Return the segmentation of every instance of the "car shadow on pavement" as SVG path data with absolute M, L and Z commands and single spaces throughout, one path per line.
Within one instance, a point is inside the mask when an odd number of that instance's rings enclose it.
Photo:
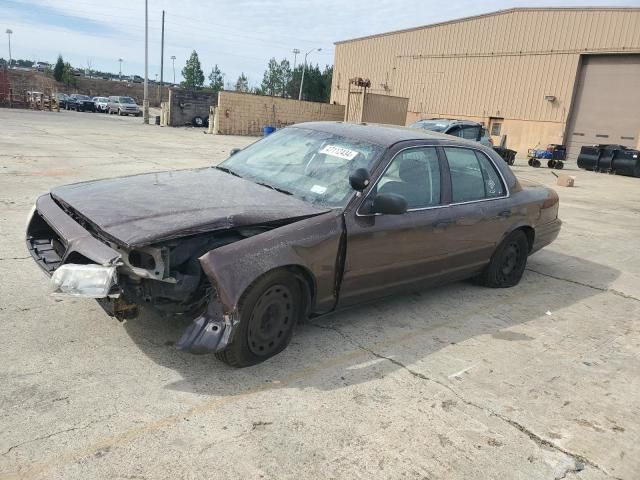
M 241 369 L 234 369 L 217 360 L 213 355 L 193 355 L 178 351 L 174 345 L 189 321 L 163 318 L 150 312 L 143 312 L 139 318 L 125 323 L 126 331 L 141 350 L 153 361 L 162 366 L 177 371 L 182 379 L 169 384 L 165 388 L 204 395 L 223 396 L 264 389 L 292 387 L 330 390 L 381 378 L 399 369 L 424 361 L 441 349 L 487 335 L 497 340 L 508 342 L 529 342 L 535 339 L 514 327 L 560 312 L 583 300 L 603 293 L 619 275 L 618 270 L 583 259 L 548 250 L 530 257 L 527 270 L 519 286 L 506 289 L 489 289 L 464 281 L 428 290 L 391 297 L 368 304 L 313 319 L 299 326 L 289 347 L 277 356 L 257 366 Z

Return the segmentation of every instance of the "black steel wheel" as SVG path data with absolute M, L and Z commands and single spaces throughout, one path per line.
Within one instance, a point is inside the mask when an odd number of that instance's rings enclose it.
M 533 159 L 531 158 L 528 159 L 528 164 L 529 166 L 533 166 Z
M 518 284 L 525 270 L 529 249 L 528 241 L 525 233 L 521 230 L 516 230 L 506 237 L 496 250 L 490 262 L 480 275 L 476 279 L 478 284 L 493 288 L 506 288 L 514 286 Z
M 554 160 L 548 160 L 547 165 L 548 168 L 555 168 L 556 161 Z
M 563 169 L 564 165 L 563 161 L 556 161 L 555 168 L 560 170 Z
M 216 353 L 216 357 L 231 366 L 236 367 L 245 367 L 260 363 L 277 354 L 286 348 L 292 337 L 294 328 L 304 311 L 303 298 L 301 287 L 295 276 L 286 270 L 278 270 L 267 274 L 256 281 L 245 293 L 240 301 L 238 310 L 239 322 L 231 342 L 223 352 Z
M 256 303 L 251 314 L 248 327 L 248 348 L 256 355 L 270 355 L 278 348 L 293 319 L 292 293 L 286 285 L 277 284 L 268 288 L 260 297 Z
M 537 159 L 533 159 L 532 162 L 532 166 L 535 168 L 539 168 L 541 166 L 541 162 Z

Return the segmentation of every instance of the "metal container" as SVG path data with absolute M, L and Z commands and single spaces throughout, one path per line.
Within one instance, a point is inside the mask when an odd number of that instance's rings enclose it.
M 577 160 L 578 167 L 590 171 L 598 171 L 614 173 L 627 176 L 640 177 L 640 151 L 622 146 L 623 145 L 603 145 L 583 146 Z

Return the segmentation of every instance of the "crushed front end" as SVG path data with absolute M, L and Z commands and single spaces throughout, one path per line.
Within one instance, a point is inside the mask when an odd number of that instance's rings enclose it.
M 126 246 L 100 232 L 88 221 L 47 194 L 39 197 L 27 223 L 26 246 L 34 260 L 51 279 L 51 294 L 95 298 L 108 314 L 121 320 L 136 318 L 141 307 L 150 308 L 161 314 L 195 319 L 189 326 L 177 344 L 179 348 L 197 353 L 221 351 L 231 339 L 235 324 L 231 317 L 224 315 L 213 288 L 200 268 L 198 257 L 217 246 L 228 244 L 243 237 L 237 232 L 219 232 L 215 235 L 203 235 L 168 241 L 158 245 L 135 247 Z

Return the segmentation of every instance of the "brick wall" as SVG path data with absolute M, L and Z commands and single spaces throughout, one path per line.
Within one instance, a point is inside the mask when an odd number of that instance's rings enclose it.
M 204 119 L 208 118 L 210 107 L 217 105 L 217 95 L 209 92 L 177 89 L 171 88 L 169 95 L 168 117 L 167 122 L 169 126 L 183 126 L 191 123 L 195 116 L 199 116 Z
M 301 101 L 277 97 L 261 96 L 245 93 L 221 91 L 218 98 L 218 107 L 216 111 L 216 133 L 235 135 L 251 135 L 258 136 L 263 134 L 263 127 L 268 125 L 279 128 L 296 123 L 311 121 L 340 121 L 344 119 L 344 106 L 315 102 Z

